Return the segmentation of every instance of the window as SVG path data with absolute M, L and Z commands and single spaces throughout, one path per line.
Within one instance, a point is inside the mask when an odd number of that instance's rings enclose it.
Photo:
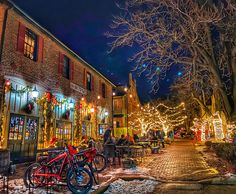
M 31 31 L 32 30 L 26 28 L 25 34 L 24 45 L 24 56 L 26 56 L 26 57 L 31 59 L 32 60 L 36 61 L 37 59 L 37 35 Z
M 102 97 L 105 98 L 106 96 L 106 86 L 103 82 L 102 84 Z
M 118 121 L 116 121 L 116 128 L 119 128 L 120 126 L 120 122 Z
M 92 87 L 90 86 L 92 86 L 91 82 L 92 82 L 91 78 L 91 74 L 87 72 L 87 78 L 86 76 L 87 80 L 86 78 L 87 82 L 87 90 L 90 90 L 91 92 Z
M 122 99 L 120 98 L 118 99 L 113 99 L 114 105 L 113 103 L 113 108 L 115 113 L 122 113 Z
M 67 78 L 68 80 L 70 77 L 70 64 L 69 66 L 70 62 L 70 61 L 68 57 L 64 55 L 63 64 L 63 72 L 62 73 L 63 77 Z

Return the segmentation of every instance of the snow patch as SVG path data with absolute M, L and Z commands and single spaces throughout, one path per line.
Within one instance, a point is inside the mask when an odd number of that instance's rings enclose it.
M 158 183 L 157 181 L 151 180 L 146 180 L 148 179 L 142 180 L 137 180 L 127 181 L 120 179 L 118 179 L 118 180 L 110 184 L 110 185 L 107 190 L 107 191 L 104 192 L 104 194 L 124 194 L 141 194 L 152 193 L 155 189 L 155 188 Z

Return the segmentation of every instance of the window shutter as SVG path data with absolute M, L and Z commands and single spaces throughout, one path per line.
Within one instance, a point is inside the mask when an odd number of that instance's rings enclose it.
M 86 69 L 84 67 L 84 75 L 83 79 L 84 77 L 83 81 L 85 89 L 87 89 L 87 85 L 86 80 L 87 80 Z
M 74 63 L 71 59 L 70 62 L 70 80 L 74 80 Z
M 99 81 L 99 91 L 101 97 L 102 95 L 102 83 L 100 79 Z
M 24 53 L 24 48 L 25 36 L 26 28 L 23 24 L 19 22 L 18 36 L 17 47 L 17 51 L 22 52 L 20 53 Z
M 60 51 L 59 55 L 59 59 L 58 68 L 58 74 L 62 75 L 63 69 L 64 57 L 64 53 L 63 55 Z
M 91 75 L 91 90 L 94 91 L 94 76 Z
M 107 85 L 105 84 L 104 83 L 105 87 L 105 99 L 107 96 Z
M 43 53 L 44 41 L 43 37 L 39 36 L 38 37 L 38 62 L 42 63 L 43 61 Z

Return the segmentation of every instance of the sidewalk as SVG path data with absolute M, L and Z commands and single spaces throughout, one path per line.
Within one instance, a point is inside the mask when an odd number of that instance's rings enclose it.
M 147 159 L 141 166 L 143 167 L 152 169 L 149 175 L 150 175 L 158 179 L 169 181 L 195 181 L 204 179 L 214 177 L 218 175 L 218 171 L 215 169 L 210 167 L 206 162 L 200 153 L 196 150 L 194 145 L 193 145 L 192 141 L 188 140 L 184 140 L 176 140 L 167 148 L 162 150 L 162 154 L 157 154 L 156 157 L 151 157 Z

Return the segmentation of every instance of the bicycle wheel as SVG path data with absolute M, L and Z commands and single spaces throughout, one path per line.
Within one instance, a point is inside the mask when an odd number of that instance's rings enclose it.
M 31 187 L 32 188 L 37 188 L 43 181 L 44 177 L 35 177 L 33 174 L 42 167 L 39 163 L 33 163 L 33 164 L 29 166 L 26 170 L 24 174 L 24 183 L 27 188 Z
M 75 169 L 71 168 L 68 170 L 67 177 L 67 185 L 70 191 L 75 194 L 84 194 L 86 193 L 92 188 L 93 182 L 92 176 L 89 170 L 85 168 L 78 168 L 74 170 Z
M 107 166 L 107 161 L 104 155 L 102 154 L 97 153 L 92 162 L 93 171 L 96 172 L 102 172 Z

